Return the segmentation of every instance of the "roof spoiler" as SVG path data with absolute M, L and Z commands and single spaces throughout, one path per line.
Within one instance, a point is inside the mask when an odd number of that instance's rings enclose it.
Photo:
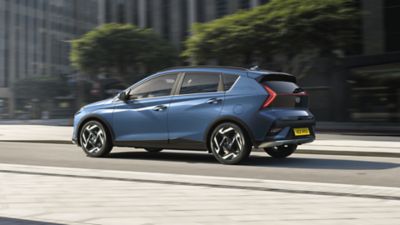
M 251 77 L 255 79 L 259 82 L 261 83 L 267 81 L 286 81 L 296 83 L 297 81 L 296 77 L 290 74 L 284 73 L 272 73 L 268 72 L 270 73 L 263 73 L 253 74 L 249 77 Z

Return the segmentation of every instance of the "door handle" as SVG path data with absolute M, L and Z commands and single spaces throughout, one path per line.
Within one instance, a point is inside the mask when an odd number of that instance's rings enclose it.
M 168 106 L 163 105 L 158 105 L 154 107 L 153 110 L 156 111 L 163 111 L 168 108 L 166 107 Z
M 210 104 L 218 104 L 223 101 L 221 100 L 223 99 L 216 98 L 212 98 L 208 100 L 207 103 Z

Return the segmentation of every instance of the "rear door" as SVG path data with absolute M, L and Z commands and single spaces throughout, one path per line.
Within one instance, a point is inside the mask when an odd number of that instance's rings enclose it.
M 169 106 L 168 119 L 168 124 L 170 144 L 176 148 L 191 149 L 202 149 L 206 146 L 203 143 L 204 133 L 210 124 L 220 115 L 223 104 L 224 94 L 221 75 L 219 73 L 205 72 L 190 72 L 184 74 L 181 78 L 177 93 L 172 98 Z

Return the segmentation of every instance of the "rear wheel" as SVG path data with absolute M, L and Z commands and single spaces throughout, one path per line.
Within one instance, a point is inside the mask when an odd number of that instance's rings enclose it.
M 101 123 L 97 121 L 92 120 L 84 124 L 81 130 L 80 135 L 80 143 L 82 148 L 86 154 L 90 157 L 103 157 L 109 154 L 113 148 L 111 138 L 105 127 Z
M 284 145 L 267 148 L 264 148 L 264 151 L 272 157 L 275 158 L 285 158 L 291 155 L 297 149 L 297 145 L 293 144 L 288 144 L 290 145 Z
M 146 151 L 151 153 L 155 153 L 160 152 L 164 149 L 158 148 L 145 148 Z
M 214 156 L 218 161 L 224 164 L 237 164 L 248 157 L 250 153 L 251 149 L 251 144 L 249 139 L 240 127 L 233 123 L 227 122 L 219 125 L 214 129 L 211 135 L 209 145 Z

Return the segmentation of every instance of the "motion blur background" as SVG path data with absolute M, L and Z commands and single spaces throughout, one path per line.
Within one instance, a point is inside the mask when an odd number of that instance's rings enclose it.
M 228 61 L 214 59 L 198 62 L 184 52 L 190 47 L 190 41 L 186 40 L 196 33 L 192 25 L 196 23 L 207 23 L 223 17 L 256 9 L 278 1 L 257 0 L 25 0 L 0 0 L 0 119 L 5 120 L 48 119 L 71 118 L 76 110 L 84 104 L 112 96 L 132 83 L 154 71 L 142 68 L 126 71 L 128 79 L 122 81 L 111 72 L 103 71 L 86 76 L 87 71 L 71 65 L 73 41 L 93 29 L 104 24 L 131 24 L 139 28 L 149 28 L 173 47 L 178 58 L 172 62 L 170 66 L 200 64 L 238 66 L 250 67 L 257 64 L 263 69 L 280 70 L 293 73 L 299 77 L 298 81 L 310 95 L 311 110 L 319 121 L 364 122 L 377 122 L 398 125 L 400 121 L 400 0 L 355 0 L 351 1 L 353 7 L 360 13 L 354 25 L 355 41 L 350 43 L 345 49 L 330 49 L 335 57 L 314 57 L 313 53 L 303 53 L 298 65 L 308 65 L 307 69 L 295 70 L 277 66 L 275 62 L 281 55 L 273 52 L 264 60 L 253 58 L 241 61 L 236 60 Z M 333 27 L 328 33 L 322 33 L 327 37 L 336 33 Z M 262 30 L 258 31 L 267 33 L 273 31 Z M 301 38 L 291 42 L 301 42 Z M 318 9 L 313 16 L 318 16 Z M 255 43 L 245 43 L 251 46 Z M 315 27 L 316 32 L 321 28 Z M 315 1 L 321 3 L 325 1 Z

